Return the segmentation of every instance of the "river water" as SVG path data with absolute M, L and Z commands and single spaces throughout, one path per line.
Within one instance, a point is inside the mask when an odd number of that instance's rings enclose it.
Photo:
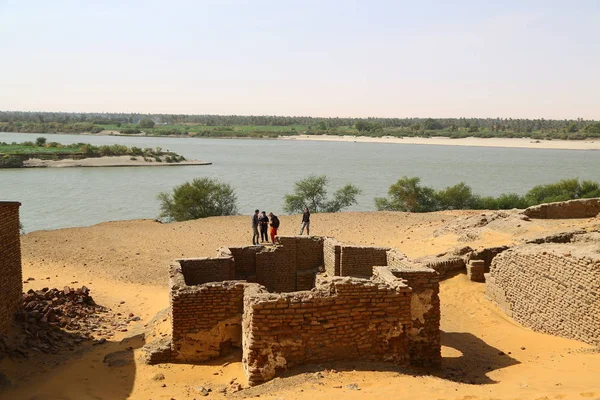
M 364 191 L 353 210 L 374 210 L 373 197 L 385 196 L 390 185 L 404 175 L 421 177 L 423 184 L 438 189 L 463 181 L 481 195 L 497 195 L 504 192 L 524 193 L 535 185 L 575 177 L 599 181 L 600 151 L 501 148 L 371 143 L 240 139 L 203 139 L 8 133 L 0 133 L 0 141 L 7 142 L 33 140 L 40 135 L 64 144 L 82 142 L 98 145 L 115 143 L 141 147 L 161 147 L 182 154 L 188 159 L 210 161 L 214 165 L 206 166 L 90 168 L 0 169 L 0 200 L 21 201 L 21 219 L 26 231 L 90 225 L 105 221 L 158 217 L 159 205 L 156 195 L 197 177 L 213 177 L 229 183 L 235 188 L 241 213 L 250 214 L 256 208 L 281 214 L 284 195 L 293 191 L 294 183 L 310 174 L 326 174 L 330 179 L 330 192 L 347 183 L 353 183 Z

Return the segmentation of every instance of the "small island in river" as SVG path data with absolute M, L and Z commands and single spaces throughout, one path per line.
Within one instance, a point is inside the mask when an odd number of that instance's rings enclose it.
M 57 167 L 122 167 L 155 166 L 200 165 L 210 165 L 210 162 L 187 160 L 184 156 L 168 151 L 164 151 L 159 147 L 151 148 L 128 147 L 120 144 L 96 146 L 84 143 L 79 143 L 66 145 L 55 142 L 48 143 L 44 137 L 38 137 L 35 142 L 11 143 L 0 142 L 0 168 L 34 168 Z

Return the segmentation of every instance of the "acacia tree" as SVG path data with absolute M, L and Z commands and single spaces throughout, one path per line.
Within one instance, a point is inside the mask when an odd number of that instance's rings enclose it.
M 375 198 L 375 203 L 377 210 L 382 211 L 426 212 L 435 211 L 437 207 L 437 203 L 434 189 L 428 187 L 420 186 L 420 178 L 416 177 L 411 178 L 404 176 L 391 186 L 388 191 L 389 198 Z
M 206 178 L 197 178 L 191 182 L 187 182 L 179 186 L 175 187 L 172 194 L 165 192 L 161 193 L 157 196 L 161 203 L 161 212 L 160 217 L 168 221 L 182 221 L 213 216 L 221 216 L 236 215 L 238 211 L 237 202 L 237 198 L 232 187 L 228 184 L 220 182 L 216 179 Z
M 306 206 L 313 212 L 338 212 L 354 204 L 357 204 L 356 197 L 362 193 L 360 189 L 351 184 L 347 184 L 341 188 L 335 191 L 331 200 L 327 200 L 327 191 L 326 187 L 329 181 L 326 175 L 317 176 L 312 174 L 306 178 L 295 183 L 294 194 L 289 194 L 284 196 L 284 204 L 283 208 L 286 213 L 301 213 Z

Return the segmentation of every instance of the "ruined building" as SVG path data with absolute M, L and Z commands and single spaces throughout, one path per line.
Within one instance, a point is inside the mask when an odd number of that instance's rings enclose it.
M 514 247 L 503 252 L 493 259 L 489 274 L 486 274 L 486 296 L 510 317 L 524 325 L 537 331 L 578 340 L 594 345 L 600 345 L 600 232 L 578 232 L 556 235 Z
M 21 259 L 20 236 L 19 209 L 21 203 L 15 202 L 0 202 L 0 334 L 6 334 L 14 320 L 14 315 L 21 303 L 22 289 L 22 278 Z
M 196 363 L 222 356 L 232 347 L 241 348 L 244 367 L 250 384 L 255 385 L 273 378 L 279 371 L 301 364 L 354 359 L 391 362 L 401 365 L 436 366 L 440 364 L 440 333 L 439 274 L 434 270 L 411 263 L 399 251 L 388 248 L 347 246 L 331 238 L 311 237 L 279 237 L 279 243 L 272 247 L 257 246 L 221 248 L 216 258 L 180 259 L 170 266 L 170 294 L 172 337 L 160 348 L 154 347 L 149 356 L 149 363 L 170 362 Z

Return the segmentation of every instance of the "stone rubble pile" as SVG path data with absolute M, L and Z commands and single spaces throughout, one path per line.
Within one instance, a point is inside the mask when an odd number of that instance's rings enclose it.
M 16 320 L 21 333 L 16 336 L 16 342 L 0 341 L 0 352 L 12 356 L 22 356 L 27 357 L 29 351 L 33 351 L 54 354 L 63 349 L 73 350 L 76 346 L 86 341 L 96 340 L 95 344 L 102 344 L 109 338 L 113 337 L 116 331 L 126 332 L 128 323 L 141 320 L 132 314 L 126 316 L 119 313 L 114 313 L 108 309 L 95 303 L 87 287 L 73 288 L 66 286 L 62 290 L 45 288 L 38 290 L 30 290 L 22 295 L 22 309 L 16 313 Z

